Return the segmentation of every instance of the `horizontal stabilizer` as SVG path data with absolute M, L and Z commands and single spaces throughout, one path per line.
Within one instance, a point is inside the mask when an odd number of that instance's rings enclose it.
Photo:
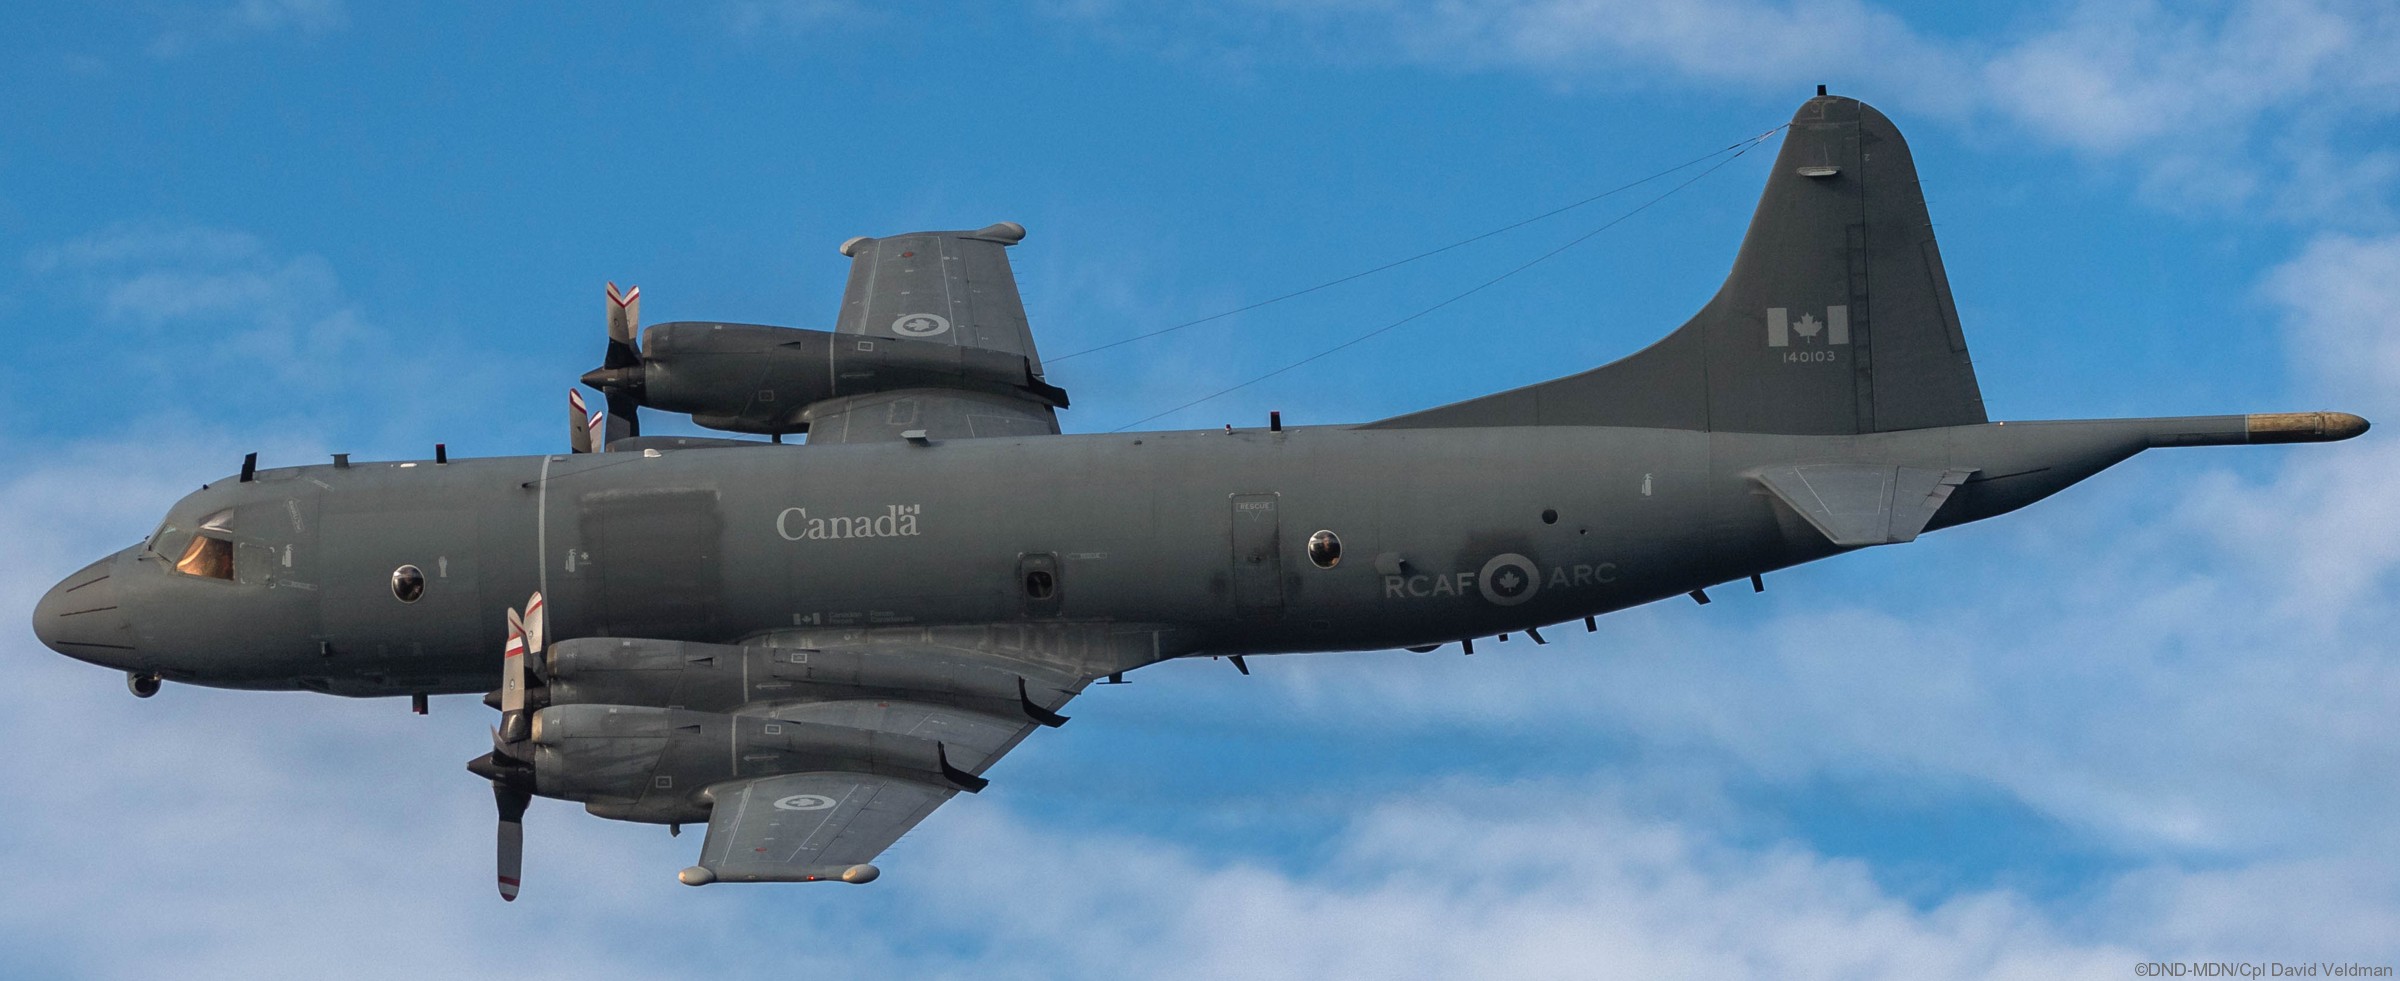
M 1755 478 L 1838 547 L 1859 547 L 1913 541 L 1958 486 L 1976 471 L 1969 469 L 1934 470 L 1869 464 L 1818 464 L 1775 467 L 1755 472 Z

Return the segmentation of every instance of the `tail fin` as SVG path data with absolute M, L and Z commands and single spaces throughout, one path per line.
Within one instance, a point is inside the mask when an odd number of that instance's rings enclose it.
M 1848 98 L 1819 95 L 1797 112 L 1733 268 L 1717 295 L 1681 329 L 1636 354 L 1585 373 L 1369 424 L 1369 428 L 1537 425 L 1616 426 L 1807 435 L 1855 434 L 1983 423 L 1987 418 L 1910 153 L 1896 126 L 1874 108 Z

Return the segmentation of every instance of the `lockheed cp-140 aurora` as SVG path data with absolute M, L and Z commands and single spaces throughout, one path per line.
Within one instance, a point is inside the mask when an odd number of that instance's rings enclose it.
M 177 502 L 147 540 L 65 577 L 36 607 L 34 629 L 57 652 L 124 671 L 136 695 L 165 683 L 398 697 L 482 692 L 501 713 L 491 752 L 469 765 L 490 783 L 500 810 L 499 887 L 517 895 L 524 811 L 534 795 L 578 802 L 602 818 L 708 828 L 686 883 L 876 879 L 878 854 L 956 793 L 981 790 L 987 769 L 1092 684 L 1171 658 L 1319 651 L 1433 647 L 1577 621 L 2020 509 L 2149 448 L 2342 440 L 2366 431 L 2365 419 L 2329 412 L 2001 423 L 1989 421 L 1907 145 L 1889 119 L 1861 102 L 1819 93 L 1792 118 L 1746 238 L 1721 289 L 1690 321 L 1646 349 L 1584 373 L 1365 424 L 1067 435 L 1057 422 L 1068 395 L 1046 379 L 1006 257 L 1026 231 L 1013 223 L 845 241 L 852 266 L 834 330 L 684 321 L 638 329 L 639 291 L 609 291 L 606 360 L 582 380 L 605 395 L 605 412 L 571 406 L 569 454 L 243 469 Z M 636 412 L 646 407 L 766 439 L 641 436 Z

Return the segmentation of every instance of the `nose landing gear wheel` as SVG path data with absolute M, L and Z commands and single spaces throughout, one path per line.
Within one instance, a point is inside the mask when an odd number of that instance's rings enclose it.
M 138 698 L 148 698 L 157 694 L 162 685 L 162 678 L 156 673 L 128 671 L 127 676 L 127 685 L 130 692 Z

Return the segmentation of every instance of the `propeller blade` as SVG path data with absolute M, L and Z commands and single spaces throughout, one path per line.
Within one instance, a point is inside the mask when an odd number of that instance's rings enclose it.
M 604 435 L 604 424 L 606 417 L 603 413 L 593 412 L 584 424 L 584 443 L 596 450 L 605 450 L 605 446 L 602 442 Z
M 638 408 L 642 358 L 639 345 L 639 286 L 623 292 L 612 282 L 607 285 L 609 342 L 602 368 L 586 376 L 586 381 L 601 389 L 606 396 L 607 414 L 606 440 L 610 442 L 639 435 Z
M 499 816 L 497 831 L 496 870 L 498 891 L 503 900 L 513 902 L 518 895 L 522 876 L 523 844 L 523 817 L 532 796 L 523 790 L 512 789 L 494 781 L 493 790 Z
M 612 392 L 606 395 L 607 412 L 604 439 L 608 442 L 640 436 L 640 426 L 637 413 L 639 401 L 633 394 Z
M 611 368 L 626 367 L 640 362 L 639 337 L 639 310 L 640 290 L 638 286 L 623 292 L 611 281 L 607 284 L 608 306 L 608 327 L 611 349 L 603 367 Z
M 504 742 L 517 742 L 526 737 L 525 704 L 526 700 L 525 639 L 521 616 L 515 609 L 509 609 L 508 616 L 510 629 L 504 655 L 501 701 L 502 721 L 501 734 Z
M 530 768 L 533 762 L 534 750 L 530 743 L 522 741 L 510 741 L 500 726 L 491 726 L 490 731 L 494 751 L 468 766 L 470 770 L 493 780 L 518 780 L 517 786 L 528 789 L 532 786 Z M 510 767 L 525 768 L 520 774 Z
M 586 418 L 588 411 L 585 401 L 578 390 L 571 389 L 569 398 L 570 408 L 570 447 L 572 453 L 588 453 L 593 451 L 592 433 Z
M 525 651 L 527 655 L 538 656 L 543 652 L 546 630 L 546 609 L 543 595 L 537 591 L 531 595 L 523 612 L 522 625 L 525 637 Z

